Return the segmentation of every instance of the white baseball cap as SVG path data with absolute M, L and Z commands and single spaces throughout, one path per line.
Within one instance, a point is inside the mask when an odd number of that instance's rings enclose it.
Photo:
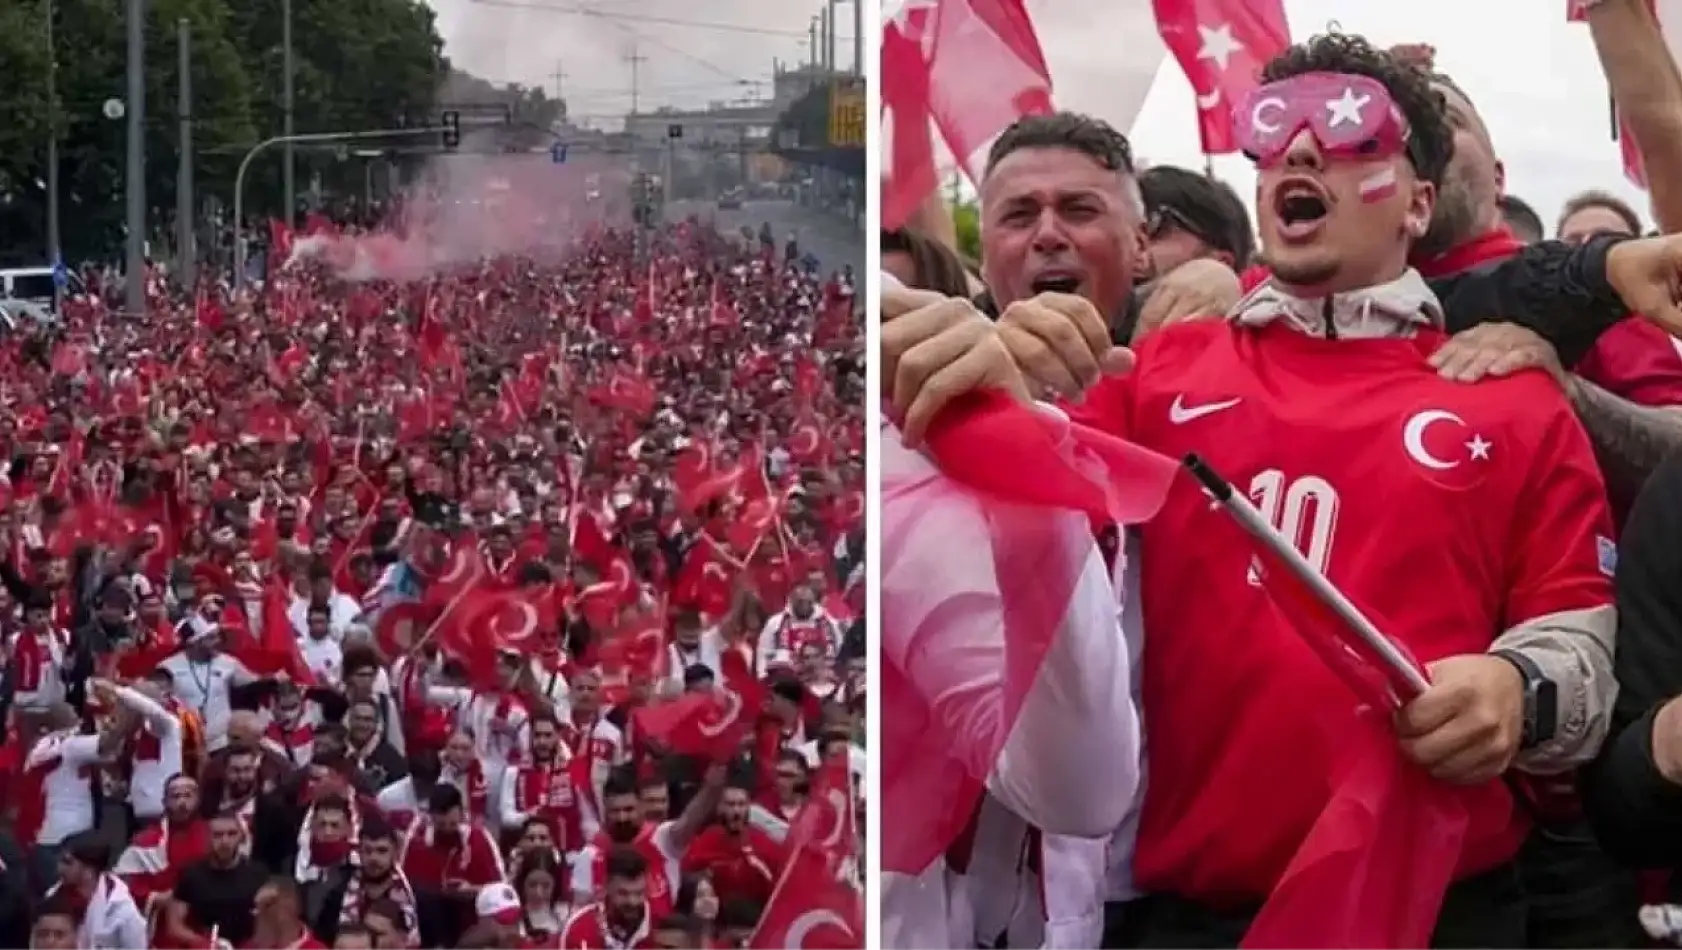
M 480 889 L 475 900 L 475 908 L 477 916 L 482 919 L 489 919 L 505 925 L 518 924 L 523 913 L 523 907 L 513 887 L 506 882 L 488 885 Z

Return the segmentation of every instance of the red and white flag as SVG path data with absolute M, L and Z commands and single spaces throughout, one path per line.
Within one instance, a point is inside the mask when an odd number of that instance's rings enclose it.
M 830 872 L 820 854 L 811 848 L 799 848 L 788 858 L 782 874 L 747 945 L 756 950 L 853 950 L 864 947 L 865 930 L 862 894 L 853 886 Z
M 893 821 L 882 838 L 881 865 L 888 872 L 918 875 L 963 833 L 1044 660 L 1064 628 L 1078 584 L 1094 548 L 1088 517 L 1126 524 L 1147 520 L 1160 506 L 1177 468 L 1171 460 L 1053 414 L 1025 408 L 998 393 L 986 393 L 945 411 L 930 429 L 927 448 L 954 493 L 981 500 L 990 544 L 956 545 L 928 516 L 932 495 L 927 464 L 899 445 L 893 431 L 884 432 L 882 471 L 883 533 L 881 811 Z M 935 714 L 934 702 L 945 690 L 913 666 L 910 649 L 993 648 L 968 622 L 963 629 L 940 625 L 940 605 L 958 598 L 995 598 L 1002 614 L 1002 666 L 996 691 L 974 697 L 972 709 Z M 936 560 L 944 566 L 940 578 L 910 578 Z M 918 545 L 941 546 L 937 558 Z
M 973 181 L 978 181 L 989 145 L 1006 128 L 1021 116 L 1051 111 L 1051 78 L 1022 0 L 910 0 L 884 25 L 882 56 L 884 162 L 883 203 L 884 227 L 899 227 L 937 184 L 935 147 L 928 125 L 938 128 L 942 142 Z
M 1256 86 L 1261 68 L 1290 44 L 1290 33 L 1282 0 L 1153 0 L 1158 32 L 1186 75 L 1194 90 L 1203 153 L 1209 155 L 1234 153 L 1238 150 L 1234 134 L 1233 106 Z

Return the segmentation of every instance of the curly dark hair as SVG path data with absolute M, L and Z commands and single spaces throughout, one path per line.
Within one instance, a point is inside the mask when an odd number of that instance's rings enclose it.
M 1332 33 L 1312 37 L 1307 42 L 1292 45 L 1264 66 L 1261 81 L 1272 82 L 1311 72 L 1335 72 L 1366 76 L 1381 83 L 1407 119 L 1411 130 L 1406 152 L 1418 175 L 1439 186 L 1453 153 L 1453 135 L 1447 119 L 1444 97 L 1431 87 L 1429 74 L 1420 68 L 1404 63 L 1355 34 Z

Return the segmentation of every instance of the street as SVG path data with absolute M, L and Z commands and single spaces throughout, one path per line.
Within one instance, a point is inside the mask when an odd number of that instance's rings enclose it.
M 719 209 L 711 202 L 674 202 L 667 207 L 667 218 L 677 220 L 691 214 L 712 218 L 721 232 L 738 232 L 746 224 L 757 234 L 763 223 L 769 222 L 781 253 L 791 233 L 796 236 L 803 253 L 809 251 L 817 257 L 826 273 L 850 264 L 856 275 L 863 272 L 865 260 L 864 240 L 854 228 L 835 217 L 785 201 L 747 201 L 738 209 Z

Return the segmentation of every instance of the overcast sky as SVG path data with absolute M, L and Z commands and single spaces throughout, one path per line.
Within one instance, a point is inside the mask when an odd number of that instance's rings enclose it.
M 635 49 L 645 60 L 639 64 L 641 107 L 703 107 L 710 102 L 769 96 L 773 61 L 802 62 L 808 55 L 808 27 L 822 0 L 458 0 L 431 0 L 449 56 L 459 67 L 490 80 L 543 86 L 553 94 L 557 63 L 564 72 L 563 93 L 573 114 L 591 116 L 593 124 L 621 118 L 631 107 L 631 65 L 627 58 Z M 837 62 L 850 66 L 852 60 L 853 10 L 849 3 L 837 8 Z M 662 19 L 747 28 L 753 32 L 657 22 Z

